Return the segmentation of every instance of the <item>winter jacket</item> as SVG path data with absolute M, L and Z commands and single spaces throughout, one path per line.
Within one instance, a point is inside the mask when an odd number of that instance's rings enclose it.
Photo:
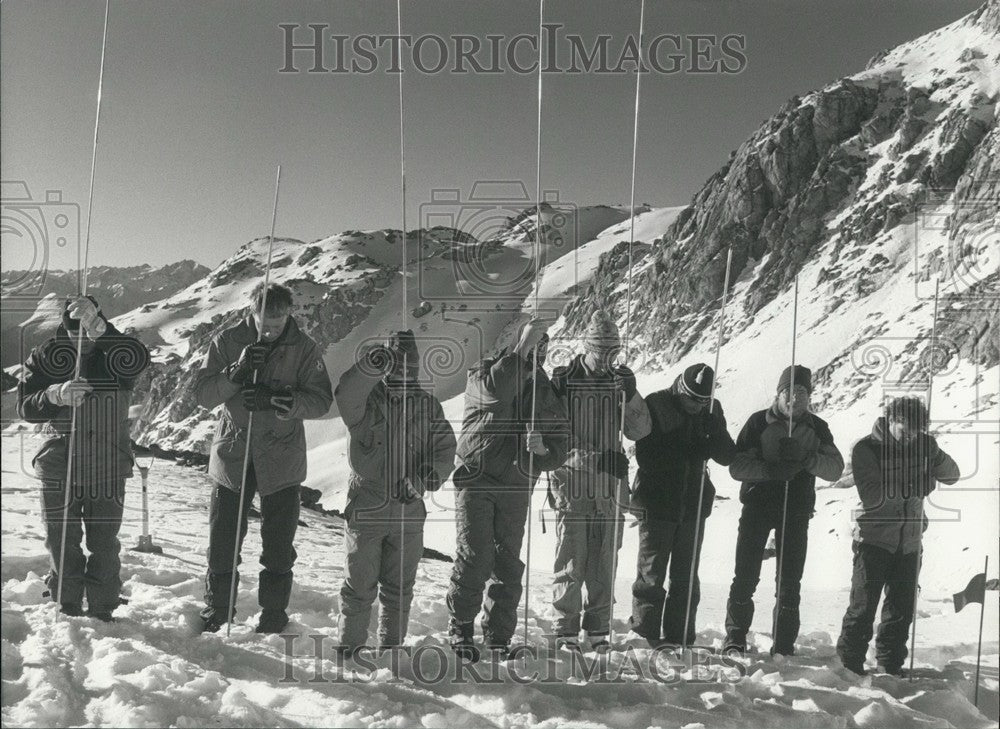
M 260 494 L 266 496 L 289 486 L 301 484 L 306 477 L 306 446 L 303 419 L 318 419 L 328 412 L 332 403 L 331 385 L 319 348 L 298 326 L 290 316 L 285 329 L 273 343 L 265 364 L 258 372 L 257 383 L 279 390 L 290 391 L 294 397 L 291 411 L 283 417 L 272 409 L 254 412 L 250 453 Z M 208 475 L 217 484 L 238 491 L 241 486 L 250 412 L 243 405 L 240 385 L 229 380 L 225 368 L 238 360 L 244 348 L 256 342 L 258 337 L 254 319 L 249 316 L 243 321 L 223 331 L 212 340 L 202 365 L 197 372 L 195 390 L 198 404 L 209 410 L 222 405 L 211 448 Z
M 773 408 L 752 413 L 736 440 L 737 453 L 730 467 L 730 475 L 741 482 L 740 497 L 742 503 L 771 504 L 781 505 L 784 497 L 785 481 L 767 479 L 766 462 L 777 460 L 768 447 L 788 434 L 788 419 Z M 817 477 L 827 481 L 836 481 L 843 472 L 844 462 L 826 422 L 814 414 L 807 413 L 793 421 L 793 437 L 800 442 L 808 456 L 807 465 L 790 480 L 788 491 L 788 513 L 812 512 L 815 505 L 815 482 Z
M 338 408 L 350 435 L 349 458 L 352 474 L 349 486 L 348 503 L 352 511 L 362 508 L 369 511 L 385 506 L 406 496 L 401 490 L 401 481 L 406 477 L 430 490 L 436 489 L 451 474 L 455 453 L 455 436 L 438 399 L 415 382 L 391 383 L 376 374 L 369 373 L 355 364 L 342 375 L 335 392 Z
M 723 466 L 729 466 L 735 457 L 736 445 L 728 432 L 722 406 L 716 399 L 710 412 L 707 408 L 693 415 L 684 410 L 674 387 L 645 396 L 652 423 L 651 432 L 635 444 L 638 467 L 632 506 L 654 519 L 678 522 L 691 518 L 697 511 L 702 474 L 710 458 Z M 715 489 L 706 471 L 700 518 L 707 518 L 712 511 Z
M 603 453 L 624 453 L 620 438 L 621 420 L 621 399 L 612 371 L 597 373 L 588 368 L 582 355 L 578 355 L 568 365 L 556 369 L 553 375 L 553 389 L 565 404 L 569 419 L 569 448 L 565 464 L 553 471 L 551 479 L 551 490 L 557 510 L 575 512 L 613 514 L 617 503 L 619 509 L 627 508 L 630 498 L 627 478 L 619 479 L 599 467 Z M 641 395 L 637 393 L 625 404 L 624 423 L 624 436 L 637 441 L 649 434 L 651 426 L 649 411 Z
M 149 355 L 145 346 L 134 337 L 123 335 L 109 323 L 104 334 L 95 341 L 91 350 L 81 356 L 81 377 L 94 388 L 77 409 L 74 434 L 73 484 L 100 484 L 116 482 L 132 476 L 132 458 L 128 414 L 131 392 L 135 380 L 149 363 Z M 17 412 L 25 421 L 45 424 L 49 437 L 42 445 L 32 462 L 38 479 L 65 481 L 67 474 L 68 444 L 73 415 L 73 407 L 55 405 L 44 394 L 49 385 L 71 381 L 75 373 L 76 348 L 65 328 L 60 324 L 54 337 L 33 349 L 24 365 L 24 372 L 18 387 Z
M 484 359 L 468 372 L 462 432 L 459 438 L 456 461 L 457 467 L 454 480 L 457 488 L 480 487 L 519 491 L 530 490 L 541 472 L 554 469 L 563 463 L 566 457 L 566 411 L 543 370 L 536 370 L 537 383 L 534 387 L 536 399 L 535 426 L 549 452 L 531 457 L 526 448 L 526 431 L 532 420 L 532 367 L 526 359 L 513 352 L 501 351 L 498 356 Z
M 856 443 L 852 453 L 852 465 L 855 482 L 863 506 L 856 514 L 855 541 L 879 547 L 893 553 L 901 550 L 905 553 L 917 552 L 927 521 L 925 516 L 921 519 L 923 498 L 933 491 L 937 481 L 950 485 L 956 483 L 960 476 L 958 466 L 950 456 L 938 447 L 934 438 L 924 433 L 907 445 L 898 441 L 887 431 L 885 418 L 880 417 L 876 421 L 871 434 Z

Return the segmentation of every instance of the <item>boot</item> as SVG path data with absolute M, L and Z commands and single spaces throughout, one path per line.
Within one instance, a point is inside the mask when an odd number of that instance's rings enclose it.
M 479 660 L 479 652 L 474 643 L 474 622 L 461 623 L 451 620 L 449 626 L 449 630 L 450 646 L 460 660 L 475 662 Z
M 215 633 L 219 631 L 223 625 L 227 623 L 226 619 L 227 615 L 226 610 L 218 608 L 206 611 L 202 611 L 201 616 L 202 621 L 201 632 Z
M 262 634 L 280 634 L 288 624 L 289 620 L 287 615 L 284 610 L 264 609 L 255 629 L 255 633 Z
M 70 617 L 80 617 L 84 615 L 81 603 L 77 603 L 62 603 L 60 609 L 61 613 Z

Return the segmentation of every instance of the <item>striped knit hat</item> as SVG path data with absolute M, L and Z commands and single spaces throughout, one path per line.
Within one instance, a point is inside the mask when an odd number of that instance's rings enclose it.
M 610 316 L 604 310 L 598 309 L 593 315 L 583 336 L 583 347 L 585 351 L 590 352 L 600 353 L 619 348 L 621 343 L 618 327 Z
M 711 399 L 714 377 L 714 370 L 706 364 L 698 363 L 690 366 L 676 379 L 677 392 L 686 395 L 699 402 L 707 402 Z

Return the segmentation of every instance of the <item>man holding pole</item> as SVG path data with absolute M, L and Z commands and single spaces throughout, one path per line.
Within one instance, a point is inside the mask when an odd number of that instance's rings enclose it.
M 614 600 L 614 572 L 623 529 L 622 514 L 629 504 L 628 459 L 622 447 L 621 435 L 636 441 L 649 434 L 651 427 L 649 410 L 637 390 L 635 376 L 626 365 L 613 366 L 621 346 L 617 326 L 603 310 L 597 310 L 584 334 L 583 352 L 553 373 L 553 388 L 565 403 L 569 419 L 569 448 L 566 462 L 551 474 L 552 497 L 557 513 L 557 541 L 553 582 L 553 607 L 557 615 L 553 625 L 560 645 L 575 649 L 581 629 L 587 633 L 590 650 L 603 650 L 608 647 Z
M 18 387 L 17 412 L 25 421 L 45 424 L 50 435 L 31 462 L 42 485 L 42 509 L 51 568 L 47 581 L 52 600 L 61 604 L 61 613 L 72 616 L 83 615 L 82 603 L 86 595 L 88 615 L 109 623 L 120 600 L 120 544 L 118 537 L 123 515 L 125 480 L 133 474 L 128 418 L 129 400 L 134 381 L 149 363 L 149 352 L 139 340 L 119 332 L 104 317 L 94 296 L 83 296 L 67 301 L 55 336 L 30 352 Z M 89 557 L 85 557 L 81 543 L 85 536 Z M 74 364 L 78 354 L 80 362 L 78 378 Z
M 695 639 L 695 619 L 700 593 L 697 569 L 704 532 L 704 524 L 712 509 L 716 490 L 705 472 L 709 458 L 726 467 L 732 463 L 737 448 L 728 432 L 722 408 L 718 401 L 712 402 L 714 373 L 710 365 L 698 363 L 687 367 L 668 389 L 652 393 L 645 398 L 651 417 L 652 431 L 635 445 L 638 471 L 632 505 L 639 521 L 639 548 L 636 580 L 633 585 L 633 609 L 629 627 L 655 647 L 663 644 L 690 645 Z M 669 563 L 669 584 L 667 592 L 663 589 Z M 690 617 L 686 619 L 690 581 Z M 683 635 L 686 622 L 688 635 Z
M 767 539 L 773 529 L 779 554 L 772 654 L 792 655 L 799 628 L 800 583 L 805 564 L 809 524 L 815 503 L 815 478 L 833 482 L 841 476 L 844 462 L 826 422 L 808 410 L 812 388 L 811 370 L 795 364 L 785 369 L 779 379 L 772 407 L 751 414 L 736 441 L 737 453 L 730 467 L 730 475 L 741 482 L 740 498 L 743 505 L 736 546 L 735 573 L 727 602 L 725 651 L 746 652 L 746 637 L 754 615 L 753 596 L 758 583 Z
M 235 606 L 229 603 L 239 578 L 232 566 L 247 531 L 247 516 L 255 493 L 260 495 L 262 553 L 258 597 L 262 612 L 256 631 L 262 633 L 280 633 L 288 623 L 287 610 L 292 584 L 292 569 L 296 556 L 293 541 L 298 523 L 300 486 L 306 475 L 306 447 L 303 420 L 323 417 L 333 402 L 331 386 L 319 347 L 298 326 L 291 314 L 292 293 L 281 284 L 271 283 L 253 290 L 251 315 L 214 337 L 196 377 L 197 404 L 209 409 L 222 405 L 211 449 L 208 476 L 214 483 L 209 516 L 209 538 L 203 630 L 214 632 L 231 619 Z M 246 440 L 252 413 L 253 425 L 248 449 Z
M 458 444 L 455 484 L 457 548 L 447 599 L 451 647 L 461 659 L 476 660 L 479 654 L 474 642 L 474 621 L 483 606 L 482 628 L 487 649 L 506 654 L 515 631 L 525 565 L 520 558 L 533 485 L 541 472 L 559 466 L 566 458 L 566 413 L 542 367 L 546 355 L 548 322 L 536 317 L 525 325 L 515 346 L 483 359 L 468 371 L 462 432 Z
M 845 614 L 837 649 L 844 666 L 855 673 L 865 675 L 864 662 L 873 631 L 873 623 L 880 598 L 884 598 L 876 642 L 876 660 L 881 671 L 900 676 L 907 653 L 907 637 L 913 616 L 921 535 L 928 525 L 921 505 L 938 482 L 950 485 L 958 481 L 960 474 L 955 461 L 938 446 L 934 437 L 928 434 L 928 413 L 923 401 L 915 397 L 899 397 L 890 401 L 869 434 L 853 447 L 852 462 L 855 484 L 861 500 L 861 509 L 857 511 L 853 545 L 854 557 L 850 603 Z

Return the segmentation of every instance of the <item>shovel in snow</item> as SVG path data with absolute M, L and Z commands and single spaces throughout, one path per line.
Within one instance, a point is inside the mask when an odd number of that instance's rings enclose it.
M 148 475 L 152 465 L 153 459 L 148 466 L 136 465 L 140 472 L 142 489 L 142 533 L 136 546 L 132 548 L 135 551 L 146 553 L 150 553 L 163 554 L 163 549 L 154 543 L 149 532 L 148 497 Z

